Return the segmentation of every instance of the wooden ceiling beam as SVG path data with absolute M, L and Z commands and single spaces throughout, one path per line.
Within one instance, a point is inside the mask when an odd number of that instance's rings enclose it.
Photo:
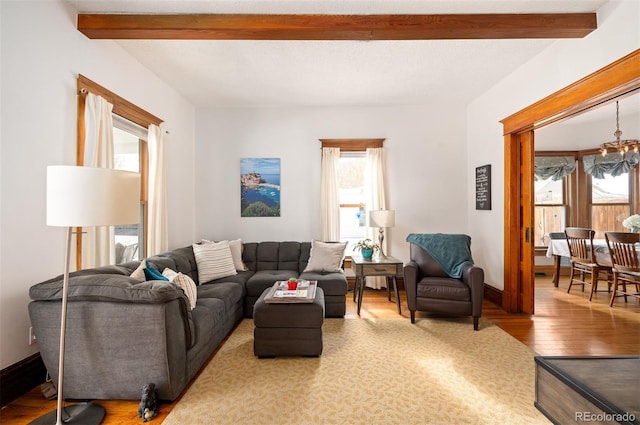
M 112 14 L 80 14 L 78 16 L 78 30 L 91 39 L 171 39 L 194 40 L 422 40 L 445 39 L 511 39 L 534 38 L 582 38 L 597 28 L 596 13 L 536 14 L 462 14 L 440 15 L 267 15 L 245 14 L 184 14 L 174 15 Z

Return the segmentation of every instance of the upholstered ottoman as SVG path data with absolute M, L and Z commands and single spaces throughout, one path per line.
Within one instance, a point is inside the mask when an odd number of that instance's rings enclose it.
M 322 340 L 322 327 L 325 313 L 324 294 L 322 288 L 317 287 L 313 303 L 294 303 L 270 304 L 265 302 L 265 297 L 270 289 L 265 290 L 254 305 L 253 318 L 255 327 L 254 332 L 254 353 L 256 357 L 294 356 L 319 356 L 322 352 L 323 345 Z

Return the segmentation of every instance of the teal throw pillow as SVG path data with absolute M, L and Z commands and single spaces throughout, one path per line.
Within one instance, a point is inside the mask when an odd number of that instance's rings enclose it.
M 169 281 L 168 277 L 163 276 L 161 272 L 152 265 L 151 263 L 147 262 L 144 271 L 145 276 L 146 280 L 158 280 Z

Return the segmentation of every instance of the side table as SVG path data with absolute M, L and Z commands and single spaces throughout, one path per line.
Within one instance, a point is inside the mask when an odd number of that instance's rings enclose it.
M 401 307 L 398 287 L 397 282 L 397 277 L 403 275 L 403 263 L 399 260 L 393 257 L 388 256 L 379 258 L 369 259 L 365 259 L 360 256 L 353 256 L 351 263 L 355 276 L 354 299 L 355 303 L 357 295 L 357 313 L 359 316 L 363 296 L 363 292 L 365 284 L 365 278 L 368 276 L 385 276 L 387 279 L 388 299 L 391 300 L 389 281 L 390 277 L 393 285 L 398 312 L 401 315 Z

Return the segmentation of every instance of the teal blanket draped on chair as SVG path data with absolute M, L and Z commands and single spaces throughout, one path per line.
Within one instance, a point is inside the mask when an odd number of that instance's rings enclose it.
M 459 279 L 462 275 L 462 270 L 466 264 L 473 264 L 470 248 L 471 240 L 470 236 L 462 234 L 412 234 L 407 235 L 406 241 L 417 245 L 423 249 L 437 262 L 450 277 Z

